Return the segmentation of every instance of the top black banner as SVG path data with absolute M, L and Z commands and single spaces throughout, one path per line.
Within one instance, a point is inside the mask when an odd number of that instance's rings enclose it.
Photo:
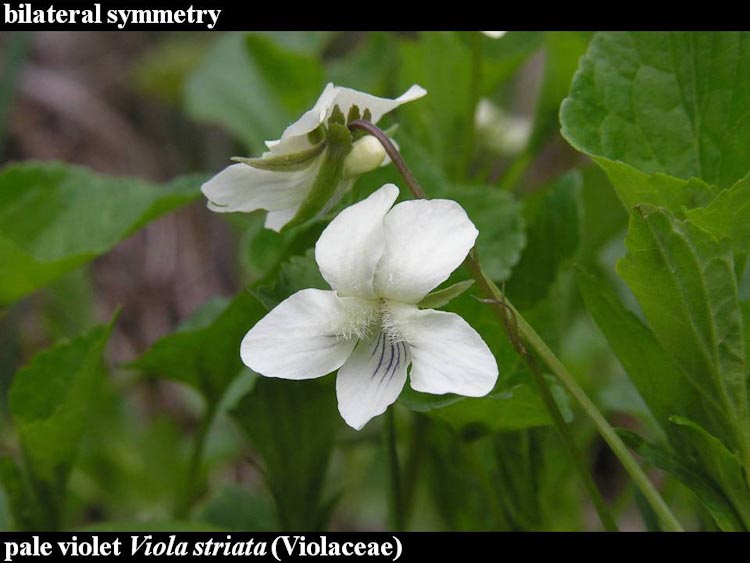
M 539 8 L 529 3 L 506 3 L 493 14 L 486 4 L 464 2 L 449 9 L 430 8 L 406 9 L 394 4 L 372 0 L 365 3 L 337 0 L 323 3 L 309 2 L 289 4 L 261 2 L 226 2 L 211 0 L 161 0 L 154 2 L 139 0 L 108 2 L 60 1 L 2 2 L 0 8 L 0 30 L 85 30 L 142 31 L 147 30 L 194 31 L 309 30 L 447 30 L 475 30 L 486 27 L 491 20 L 505 30 L 587 30 L 685 29 L 738 28 L 736 17 L 729 17 L 732 12 L 714 8 L 710 14 L 682 10 L 655 14 L 652 6 L 642 10 L 632 2 L 614 18 L 606 19 L 606 11 L 576 8 L 564 3 Z

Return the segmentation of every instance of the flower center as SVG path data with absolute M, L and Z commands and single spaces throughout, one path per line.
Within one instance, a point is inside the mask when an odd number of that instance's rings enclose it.
M 336 336 L 343 340 L 349 340 L 353 338 L 360 340 L 367 340 L 371 338 L 378 338 L 381 334 L 389 343 L 394 344 L 406 341 L 398 315 L 398 310 L 406 305 L 383 299 L 366 300 L 352 297 L 340 297 L 343 306 L 344 312 L 334 328 Z

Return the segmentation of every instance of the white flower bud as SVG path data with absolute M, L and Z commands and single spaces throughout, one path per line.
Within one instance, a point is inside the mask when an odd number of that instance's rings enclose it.
M 354 142 L 352 149 L 345 161 L 344 166 L 344 177 L 349 178 L 355 177 L 373 170 L 379 167 L 385 159 L 386 153 L 380 142 L 374 136 L 368 135 Z
M 478 134 L 479 142 L 486 148 L 503 156 L 514 156 L 518 154 L 525 148 L 532 131 L 532 123 L 528 117 L 509 114 L 486 98 L 482 98 L 478 103 L 475 116 L 475 127 Z

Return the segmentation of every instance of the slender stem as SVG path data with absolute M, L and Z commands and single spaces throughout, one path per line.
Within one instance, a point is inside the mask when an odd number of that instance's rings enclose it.
M 663 499 L 609 423 L 560 361 L 542 339 L 505 297 L 495 284 L 483 272 L 472 251 L 467 259 L 467 263 L 476 276 L 476 280 L 494 308 L 498 309 L 511 342 L 516 346 L 525 342 L 544 363 L 579 404 L 594 423 L 599 433 L 612 450 L 662 521 L 666 530 L 682 532 L 682 528 Z M 349 123 L 349 127 L 364 130 L 378 139 L 416 198 L 425 198 L 425 193 L 392 142 L 381 130 L 371 123 L 363 120 L 356 120 Z M 545 380 L 541 376 L 540 387 L 549 390 Z M 532 354 L 525 353 L 521 355 L 527 363 Z M 556 424 L 558 419 L 550 409 L 550 414 Z M 553 399 L 554 409 L 559 413 L 559 409 Z M 564 433 L 563 427 L 558 425 L 558 430 Z M 582 477 L 585 483 L 591 477 Z
M 404 507 L 397 448 L 394 409 L 392 408 L 387 410 L 384 432 L 384 442 L 388 463 L 391 496 L 390 501 L 390 511 L 391 527 L 393 531 L 404 531 Z
M 415 197 L 419 199 L 426 199 L 426 195 L 420 186 L 417 180 L 412 173 L 401 156 L 397 148 L 390 139 L 380 128 L 368 121 L 362 120 L 353 120 L 347 124 L 350 129 L 358 129 L 363 130 L 377 139 L 381 144 L 393 163 L 401 174 Z
M 175 515 L 178 518 L 183 518 L 188 515 L 193 504 L 198 495 L 198 481 L 206 443 L 209 431 L 215 417 L 218 405 L 216 401 L 211 401 L 207 405 L 199 426 L 195 435 L 187 472 L 184 491 L 178 500 Z
M 518 353 L 525 361 L 532 375 L 543 402 L 550 416 L 568 451 L 581 480 L 592 502 L 603 527 L 607 531 L 619 531 L 616 522 L 595 483 L 583 455 L 579 449 L 567 424 L 554 398 L 535 357 L 527 352 L 521 341 L 513 336 L 512 319 L 507 313 L 505 307 L 493 307 L 494 312 L 510 337 L 511 342 Z M 481 288 L 494 301 L 495 297 L 488 290 L 487 279 L 483 274 L 476 258 L 476 252 L 474 249 L 466 260 L 466 265 Z
M 492 300 L 493 308 L 500 309 L 503 315 L 509 313 L 517 325 L 517 333 L 542 360 L 579 404 L 594 423 L 602 437 L 612 450 L 662 521 L 666 531 L 682 531 L 682 528 L 663 499 L 609 423 L 560 361 L 533 328 L 507 300 L 494 283 L 481 271 L 481 267 L 475 263 L 479 273 L 478 283 Z

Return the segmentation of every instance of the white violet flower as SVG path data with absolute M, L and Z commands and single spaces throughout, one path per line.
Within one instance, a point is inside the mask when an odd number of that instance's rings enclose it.
M 403 104 L 418 99 L 427 93 L 422 87 L 414 85 L 396 99 L 382 98 L 329 83 L 313 107 L 284 131 L 280 139 L 266 142 L 268 150 L 259 158 L 235 158 L 237 163 L 229 166 L 201 186 L 202 191 L 208 200 L 208 208 L 218 212 L 249 212 L 261 209 L 268 210 L 265 226 L 275 231 L 304 222 L 330 209 L 352 185 L 356 177 L 385 163 L 387 154 L 375 138 L 358 133 L 353 136 L 346 127 L 347 122 L 360 118 L 376 123 L 386 114 Z
M 339 411 L 348 424 L 358 430 L 396 401 L 405 383 L 409 364 L 411 388 L 433 394 L 455 393 L 467 396 L 484 396 L 493 389 L 499 373 L 495 358 L 478 333 L 461 317 L 453 313 L 419 308 L 418 304 L 463 262 L 479 233 L 461 206 L 450 200 L 412 200 L 393 205 L 399 195 L 398 187 L 388 183 L 364 200 L 343 210 L 324 230 L 315 247 L 315 258 L 322 274 L 333 290 L 307 289 L 299 291 L 276 306 L 247 333 L 241 344 L 241 358 L 246 365 L 263 376 L 299 380 L 321 377 L 338 369 L 336 384 Z
M 507 32 L 508 31 L 483 31 L 479 32 L 481 33 L 488 37 L 492 39 L 498 39 L 504 36 Z

